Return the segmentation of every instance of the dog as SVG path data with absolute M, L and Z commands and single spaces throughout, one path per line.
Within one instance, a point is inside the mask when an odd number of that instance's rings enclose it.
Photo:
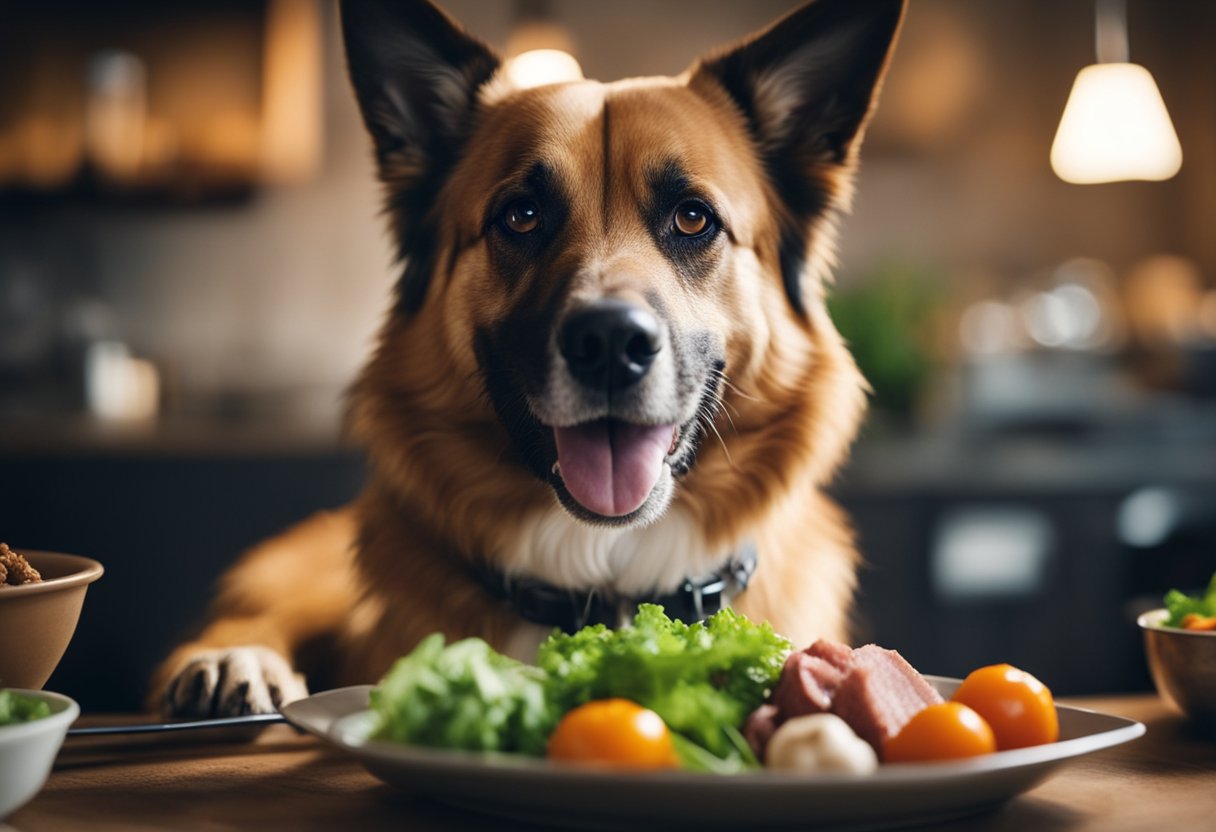
M 477 638 L 526 661 L 553 627 L 623 623 L 640 601 L 660 600 L 672 614 L 697 619 L 728 603 L 801 644 L 819 637 L 846 640 L 859 558 L 847 518 L 821 490 L 845 457 L 865 410 L 866 385 L 824 307 L 837 219 L 848 208 L 860 145 L 902 20 L 905 0 L 814 0 L 743 43 L 700 59 L 681 76 L 513 88 L 497 55 L 425 0 L 344 0 L 341 10 L 349 73 L 371 139 L 402 272 L 378 344 L 349 393 L 348 431 L 369 455 L 369 480 L 352 506 L 311 518 L 247 553 L 222 577 L 210 624 L 166 660 L 153 683 L 153 699 L 174 715 L 215 716 L 262 712 L 330 684 L 372 683 L 429 632 Z

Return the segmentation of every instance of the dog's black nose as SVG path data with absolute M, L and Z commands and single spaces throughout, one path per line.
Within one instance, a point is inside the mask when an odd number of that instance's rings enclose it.
M 642 307 L 620 300 L 603 300 L 575 311 L 567 318 L 559 333 L 558 346 L 573 376 L 582 384 L 607 391 L 623 389 L 637 382 L 644 377 L 661 347 L 659 322 L 654 315 Z

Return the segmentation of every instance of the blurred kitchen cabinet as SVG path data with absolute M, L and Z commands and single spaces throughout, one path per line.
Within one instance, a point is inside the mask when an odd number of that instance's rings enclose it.
M 73 195 L 106 200 L 160 200 L 190 202 L 246 195 L 258 184 L 307 181 L 319 168 L 322 147 L 324 3 L 320 0 L 191 0 L 184 2 L 46 0 L 38 3 L 4 4 L 0 29 L 0 201 Z

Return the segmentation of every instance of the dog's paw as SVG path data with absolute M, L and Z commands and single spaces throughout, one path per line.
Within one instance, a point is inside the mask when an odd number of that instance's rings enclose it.
M 302 676 L 294 672 L 287 660 L 274 650 L 261 646 L 244 646 L 231 648 L 202 651 L 193 655 L 177 672 L 168 684 L 165 694 L 165 709 L 171 717 L 213 718 L 275 712 L 280 705 L 308 696 L 308 692 Z

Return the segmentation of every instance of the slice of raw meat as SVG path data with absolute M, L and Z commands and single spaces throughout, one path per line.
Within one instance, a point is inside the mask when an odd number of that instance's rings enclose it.
M 744 735 L 759 758 L 763 759 L 768 740 L 779 726 L 787 720 L 814 713 L 831 712 L 840 717 L 881 756 L 886 740 L 898 733 L 913 716 L 925 707 L 942 701 L 941 695 L 897 652 L 870 644 L 854 650 L 843 644 L 818 640 L 803 651 L 791 654 L 786 660 L 781 676 L 769 702 L 752 713 L 744 727 Z
M 778 685 L 773 694 L 772 700 L 779 710 L 782 720 L 830 710 L 833 696 L 846 676 L 847 670 L 817 656 L 803 652 L 792 654 L 787 658 Z
M 854 731 L 873 746 L 881 758 L 885 741 L 898 733 L 913 716 L 928 705 L 940 703 L 943 699 L 930 684 L 895 651 L 872 645 L 867 645 L 852 651 L 853 666 L 833 695 L 831 710 L 847 722 Z
M 806 655 L 821 659 L 844 673 L 851 668 L 853 660 L 853 649 L 846 645 L 821 639 L 813 643 L 803 651 Z

